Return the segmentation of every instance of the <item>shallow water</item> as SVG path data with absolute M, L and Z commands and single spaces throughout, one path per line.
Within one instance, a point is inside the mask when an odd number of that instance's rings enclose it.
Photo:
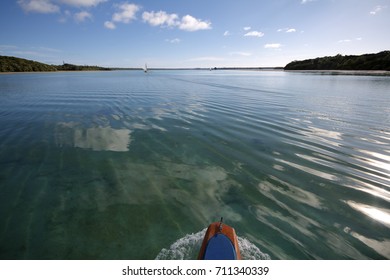
M 51 73 L 0 75 L 0 259 L 127 259 L 192 258 L 192 253 L 178 255 L 171 247 L 194 252 L 198 250 L 199 242 L 181 242 L 192 234 L 196 236 L 209 224 L 223 216 L 226 223 L 234 227 L 241 241 L 245 239 L 247 258 L 263 258 L 267 254 L 273 259 L 390 259 L 390 77 L 326 75 L 276 72 L 232 71 L 153 71 L 147 74 L 135 71 Z

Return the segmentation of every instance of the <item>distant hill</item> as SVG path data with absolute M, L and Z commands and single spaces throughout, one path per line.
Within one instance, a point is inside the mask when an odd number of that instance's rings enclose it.
M 82 71 L 111 70 L 110 68 L 106 68 L 97 66 L 80 66 L 71 64 L 55 65 L 50 65 L 30 60 L 14 57 L 4 56 L 0 56 L 0 72 L 19 72 L 54 71 Z
M 339 54 L 335 56 L 322 57 L 322 58 L 309 59 L 300 61 L 294 61 L 287 64 L 284 69 L 287 70 L 379 70 L 390 71 L 390 51 L 383 51 L 375 54 L 353 55 L 348 55 L 344 56 Z
M 55 71 L 57 70 L 55 66 L 51 65 L 49 65 L 34 61 L 20 58 L 5 56 L 0 56 L 0 72 L 18 72 L 39 71 Z

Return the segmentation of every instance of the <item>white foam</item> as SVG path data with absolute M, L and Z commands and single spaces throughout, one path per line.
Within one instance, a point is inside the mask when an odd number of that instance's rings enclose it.
M 245 238 L 239 237 L 238 236 L 238 241 L 241 255 L 242 259 L 247 260 L 269 260 L 271 259 L 269 255 L 265 253 L 261 252 L 261 250 L 255 245 Z
M 197 259 L 197 255 L 200 249 L 203 238 L 207 229 L 206 228 L 201 231 L 197 233 L 193 234 L 188 234 L 184 237 L 179 239 L 172 244 L 169 249 L 163 248 L 157 256 L 155 260 L 169 260 L 167 259 L 176 260 L 186 260 Z

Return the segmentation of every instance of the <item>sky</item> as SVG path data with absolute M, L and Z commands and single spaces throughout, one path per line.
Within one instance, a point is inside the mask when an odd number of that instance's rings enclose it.
M 29 59 L 51 64 L 71 63 L 81 65 L 95 65 L 113 67 L 141 67 L 146 63 L 151 67 L 273 67 L 284 66 L 291 61 L 339 54 L 346 55 L 355 55 L 390 50 L 390 0 L 122 0 L 0 0 L 0 55 L 13 56 Z

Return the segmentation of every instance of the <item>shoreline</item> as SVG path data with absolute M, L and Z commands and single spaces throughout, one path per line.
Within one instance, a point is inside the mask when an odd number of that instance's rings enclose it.
M 280 71 L 290 73 L 304 73 L 311 74 L 334 75 L 369 76 L 390 76 L 390 71 L 382 70 L 284 70 L 283 68 L 275 67 L 276 68 L 268 67 L 260 68 L 243 67 L 241 68 L 228 67 L 224 68 L 219 68 L 211 70 L 207 68 L 151 68 L 150 71 L 164 71 L 168 70 L 185 71 L 191 70 L 196 71 L 229 71 L 233 70 L 240 71 L 257 71 L 261 72 L 274 71 Z M 62 73 L 99 72 L 126 71 L 142 71 L 142 68 L 131 68 L 127 69 L 123 69 L 101 70 L 76 70 L 68 71 L 64 70 L 58 71 L 42 71 L 8 72 L 0 72 L 0 75 L 21 74 L 35 74 Z
M 296 73 L 305 73 L 316 74 L 335 75 L 345 75 L 366 76 L 390 76 L 390 71 L 382 70 L 284 70 L 285 72 Z
M 203 67 L 185 68 L 180 67 L 176 68 L 163 68 L 157 67 L 155 68 L 150 68 L 147 70 L 154 71 L 164 71 L 181 70 L 206 71 L 212 71 L 235 70 L 259 71 L 284 71 L 283 67 L 233 67 L 207 68 Z M 0 74 L 6 74 L 39 73 L 55 73 L 78 72 L 100 72 L 123 71 L 144 71 L 143 68 L 113 68 L 105 70 L 69 70 L 47 71 L 26 71 L 0 72 Z
M 0 72 L 0 76 L 2 74 L 26 74 L 43 73 L 65 73 L 82 72 L 108 72 L 117 71 L 115 70 L 87 70 L 89 71 L 83 70 L 74 70 L 70 71 L 63 70 L 59 71 L 31 71 L 7 72 Z

